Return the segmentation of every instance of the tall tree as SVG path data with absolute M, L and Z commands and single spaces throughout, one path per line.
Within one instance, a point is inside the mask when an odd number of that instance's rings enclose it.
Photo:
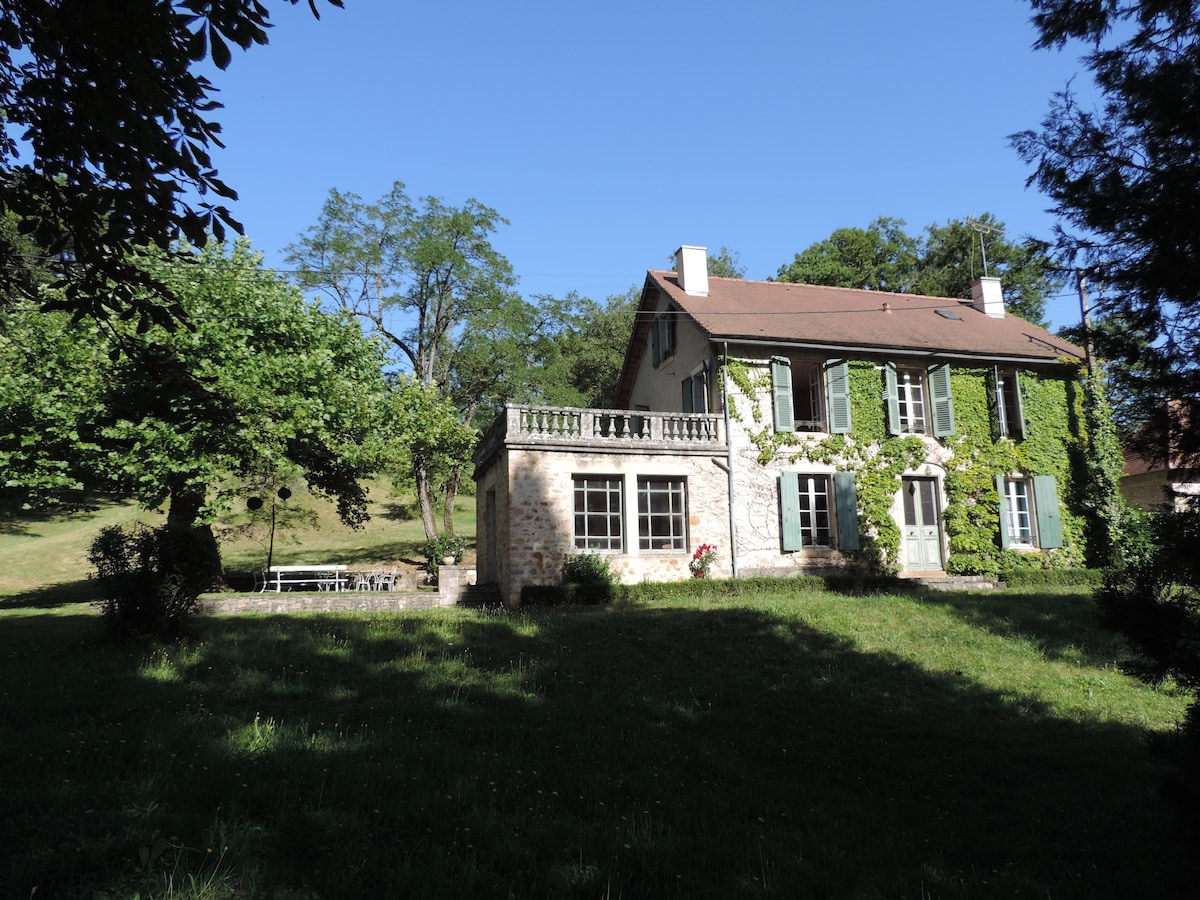
M 513 305 L 516 279 L 507 260 L 491 244 L 490 237 L 504 221 L 496 211 L 472 199 L 457 209 L 434 197 L 423 198 L 419 206 L 411 202 L 402 183 L 396 182 L 389 193 L 371 205 L 355 194 L 331 191 L 317 223 L 286 249 L 300 286 L 322 292 L 339 308 L 358 317 L 386 341 L 398 363 L 419 382 L 446 392 L 450 389 L 460 348 L 475 322 L 493 324 Z M 438 537 L 427 472 L 417 472 L 417 495 L 428 540 Z
M 973 282 L 981 275 L 998 276 L 1002 281 L 1006 310 L 1036 324 L 1043 324 L 1046 299 L 1063 285 L 1057 266 L 1047 253 L 1045 243 L 1030 238 L 1014 243 L 1005 237 L 1003 223 L 987 212 L 977 217 L 948 221 L 945 225 L 927 225 L 920 244 L 918 261 L 912 291 L 919 294 L 971 299 Z
M 130 261 L 134 247 L 153 244 L 166 251 L 181 237 L 203 246 L 210 232 L 221 238 L 226 226 L 241 230 L 222 201 L 236 199 L 236 192 L 218 178 L 209 149 L 221 146 L 219 125 L 209 115 L 221 105 L 213 99 L 214 85 L 193 68 L 208 61 L 223 70 L 231 63 L 230 44 L 246 49 L 267 43 L 268 11 L 261 3 L 242 0 L 108 0 L 94 3 L 53 0 L 3 0 L 0 4 L 0 100 L 6 126 L 0 130 L 0 213 L 11 212 L 52 258 L 65 289 L 53 302 L 78 314 L 129 311 L 166 324 L 181 311 L 168 286 Z M 16 247 L 0 235 L 0 296 L 26 287 L 10 276 Z M 306 0 L 313 14 L 318 15 L 317 0 Z M 339 8 L 343 0 L 325 0 Z
M 1156 411 L 1169 399 L 1200 396 L 1200 216 L 1200 76 L 1200 3 L 1190 0 L 1115 0 L 1084 4 L 1065 0 L 1032 0 L 1038 48 L 1061 48 L 1076 40 L 1089 50 L 1081 59 L 1099 91 L 1099 106 L 1085 107 L 1069 86 L 1054 95 L 1042 128 L 1013 135 L 1013 145 L 1025 162 L 1036 167 L 1029 180 L 1050 197 L 1059 220 L 1054 247 L 1064 264 L 1086 273 L 1088 283 L 1103 290 L 1103 300 L 1092 309 L 1104 320 L 1093 336 L 1098 354 L 1110 360 L 1115 377 L 1131 376 L 1140 401 L 1142 421 L 1153 432 Z M 1193 427 L 1175 438 L 1177 452 L 1200 455 L 1200 429 Z M 1156 434 L 1150 444 L 1164 450 L 1170 445 L 1167 434 Z
M 0 372 L 16 371 L 17 378 L 0 378 L 0 409 L 17 408 L 24 419 L 0 430 L 0 459 L 19 463 L 6 473 L 8 503 L 54 489 L 81 486 L 131 492 L 149 508 L 169 502 L 168 523 L 206 531 L 213 516 L 231 500 L 219 490 L 228 477 L 300 470 L 313 491 L 336 500 L 342 520 L 354 526 L 365 519 L 365 495 L 358 480 L 376 469 L 380 451 L 375 416 L 383 391 L 382 354 L 354 322 L 323 312 L 308 304 L 296 289 L 261 267 L 261 257 L 240 241 L 230 248 L 210 243 L 187 268 L 155 249 L 135 262 L 177 293 L 190 327 L 170 329 L 154 325 L 142 330 L 131 320 L 70 322 L 68 315 L 40 312 L 28 301 L 5 312 L 5 333 L 20 335 L 20 341 L 0 341 Z
M 792 262 L 780 267 L 776 277 L 778 281 L 901 292 L 910 291 L 918 260 L 919 242 L 904 230 L 904 219 L 879 217 L 864 228 L 837 228 L 827 239 L 815 243 L 796 255 Z
M 552 405 L 609 408 L 613 405 L 623 362 L 632 331 L 641 290 L 637 285 L 623 293 L 610 296 L 602 303 L 572 293 L 559 303 L 556 330 L 537 347 L 538 367 L 532 388 L 536 399 Z
M 1004 224 L 987 212 L 980 216 L 927 226 L 920 238 L 906 233 L 904 219 L 878 218 L 866 228 L 839 228 L 827 239 L 812 244 L 779 270 L 776 278 L 782 281 L 970 299 L 974 280 L 984 274 L 985 257 L 988 275 L 1002 277 L 1008 311 L 1039 324 L 1044 316 L 1045 300 L 1060 284 L 1055 266 L 1040 242 L 1030 238 L 1016 244 L 1003 237 Z

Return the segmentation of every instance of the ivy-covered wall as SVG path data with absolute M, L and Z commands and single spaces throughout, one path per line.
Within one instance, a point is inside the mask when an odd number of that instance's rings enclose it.
M 1078 461 L 1085 456 L 1081 395 L 1073 370 L 1058 378 L 1021 371 L 1019 379 L 1025 432 L 1023 440 L 997 438 L 994 369 L 950 366 L 955 427 L 954 435 L 938 440 L 927 436 L 894 437 L 888 434 L 883 374 L 877 361 L 850 360 L 851 431 L 815 439 L 811 435 L 775 432 L 772 419 L 770 375 L 759 361 L 723 360 L 730 391 L 741 395 L 730 400 L 729 413 L 749 437 L 758 467 L 788 467 L 800 462 L 821 463 L 855 474 L 861 548 L 852 555 L 869 571 L 896 571 L 899 567 L 902 532 L 892 512 L 902 475 L 930 463 L 944 470 L 945 530 L 948 548 L 946 570 L 952 574 L 994 574 L 1021 566 L 1060 567 L 1083 565 L 1085 558 L 1084 521 L 1078 511 L 1078 497 L 1086 495 Z M 1062 549 L 1028 552 L 1000 549 L 1000 499 L 996 490 L 996 475 L 1054 476 L 1059 496 L 1063 538 Z

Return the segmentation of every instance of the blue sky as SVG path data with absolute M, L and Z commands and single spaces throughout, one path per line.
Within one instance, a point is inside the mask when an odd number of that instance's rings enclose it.
M 682 243 L 737 250 L 750 278 L 767 278 L 799 251 L 841 226 L 864 226 L 881 214 L 905 219 L 914 234 L 929 224 L 990 211 L 1007 224 L 1008 237 L 1051 234 L 1047 199 L 1024 184 L 1029 172 L 1009 147 L 1007 135 L 1040 124 L 1051 96 L 1079 70 L 1076 52 L 1035 52 L 1027 2 L 942 0 L 811 2 L 572 2 L 451 0 L 429 3 L 346 0 L 346 10 L 325 7 L 319 23 L 300 5 L 273 4 L 271 44 L 235 56 L 229 70 L 212 75 L 225 108 L 216 113 L 227 148 L 214 156 L 221 176 L 241 194 L 232 209 L 270 265 L 283 266 L 283 248 L 314 222 L 331 187 L 375 201 L 400 180 L 413 198 L 433 194 L 454 205 L 474 197 L 509 220 L 492 242 L 513 263 L 523 295 L 579 293 L 599 300 L 641 283 L 646 269 L 668 267 L 667 256 Z M 1069 290 L 1047 307 L 1054 328 L 1078 320 L 1078 304 Z

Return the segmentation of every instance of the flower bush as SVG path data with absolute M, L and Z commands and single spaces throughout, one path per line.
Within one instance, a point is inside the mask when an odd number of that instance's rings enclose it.
M 694 578 L 710 578 L 710 570 L 716 558 L 717 550 L 716 545 L 706 544 L 701 544 L 695 551 L 692 559 L 689 563 L 689 568 Z

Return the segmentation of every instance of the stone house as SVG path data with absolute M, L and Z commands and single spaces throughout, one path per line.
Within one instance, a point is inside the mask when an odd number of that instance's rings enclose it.
M 1200 460 L 1185 450 L 1183 437 L 1197 420 L 1200 401 L 1175 399 L 1166 402 L 1160 410 L 1161 419 L 1154 433 L 1160 436 L 1157 442 L 1152 441 L 1148 433 L 1140 434 L 1125 448 L 1121 490 L 1127 500 L 1145 510 L 1154 511 L 1161 510 L 1186 511 L 1200 508 Z
M 1082 564 L 1086 549 L 1083 522 L 1074 510 L 1081 451 L 1079 370 L 1084 351 L 1005 311 L 998 278 L 980 278 L 972 301 L 708 276 L 705 248 L 684 246 L 678 251 L 676 271 L 648 271 L 613 410 L 510 406 L 475 451 L 479 582 L 496 584 L 506 602 L 517 603 L 524 583 L 557 583 L 564 560 L 576 553 L 602 553 L 625 583 L 689 578 L 688 562 L 701 543 L 719 547 L 715 577 L 820 572 L 851 566 L 909 574 L 992 574 L 1011 565 L 1052 566 Z

